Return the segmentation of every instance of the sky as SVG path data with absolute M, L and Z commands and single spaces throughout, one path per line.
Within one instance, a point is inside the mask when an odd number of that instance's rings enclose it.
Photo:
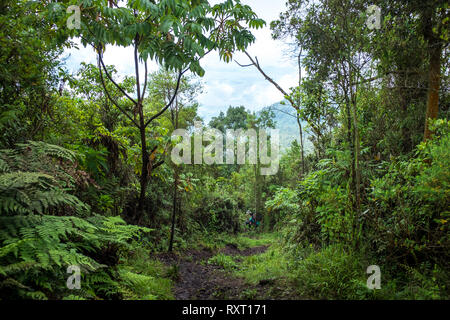
M 226 63 L 220 60 L 217 53 L 212 53 L 201 60 L 201 64 L 205 71 L 205 76 L 201 79 L 204 87 L 203 93 L 198 96 L 199 106 L 199 114 L 207 122 L 213 117 L 226 110 L 229 106 L 244 106 L 253 112 L 283 100 L 282 94 L 270 83 L 268 83 L 255 67 L 242 68 L 234 62 Z M 256 38 L 255 43 L 246 50 L 254 57 L 257 56 L 263 70 L 286 90 L 296 85 L 298 74 L 296 62 L 289 54 L 289 48 L 283 41 L 271 39 L 270 21 L 276 20 L 281 12 L 285 11 L 285 0 L 244 0 L 240 2 L 251 6 L 258 16 L 266 21 L 267 25 L 262 29 L 252 31 Z M 129 58 L 132 54 L 132 48 L 108 47 L 104 56 L 105 64 L 114 64 L 120 76 L 134 75 L 134 60 Z M 81 62 L 96 64 L 96 56 L 92 48 L 79 45 L 79 49 L 70 49 L 64 53 L 68 69 L 73 72 L 78 70 Z M 232 58 L 242 64 L 250 63 L 244 53 L 238 53 Z M 156 71 L 158 67 L 155 63 L 150 63 L 150 71 Z M 218 0 L 211 0 L 211 4 L 222 2 Z

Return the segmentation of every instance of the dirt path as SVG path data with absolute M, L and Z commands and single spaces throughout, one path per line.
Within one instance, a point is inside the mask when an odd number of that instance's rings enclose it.
M 206 300 L 225 299 L 236 300 L 245 298 L 242 295 L 245 290 L 253 289 L 261 292 L 260 285 L 254 286 L 245 283 L 243 279 L 234 277 L 228 273 L 221 267 L 208 264 L 208 259 L 218 253 L 205 250 L 197 250 L 183 253 L 182 255 L 168 254 L 159 255 L 158 258 L 168 266 L 176 266 L 179 275 L 176 283 L 174 292 L 176 300 Z M 241 251 L 234 245 L 229 245 L 218 251 L 227 255 L 233 256 L 238 255 L 243 256 L 247 256 L 264 253 L 269 246 L 260 246 L 246 249 Z

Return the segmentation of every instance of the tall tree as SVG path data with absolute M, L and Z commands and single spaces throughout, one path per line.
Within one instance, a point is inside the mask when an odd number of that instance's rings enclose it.
M 183 77 L 179 86 L 177 95 L 174 102 L 171 105 L 169 109 L 170 112 L 166 115 L 169 120 L 171 130 L 176 130 L 180 128 L 187 128 L 194 125 L 193 121 L 197 118 L 196 113 L 198 105 L 196 101 L 196 97 L 202 90 L 201 84 L 197 82 L 192 78 Z M 152 101 L 159 101 L 163 105 L 167 105 L 177 89 L 177 73 L 162 69 L 152 75 L 149 88 L 149 96 Z M 180 175 L 183 171 L 181 166 L 174 163 L 172 165 L 173 170 L 172 205 L 171 225 L 168 250 L 170 253 L 173 249 L 176 220 L 181 213 L 180 209 L 182 202 L 181 196 L 179 195 Z
M 441 81 L 441 61 L 444 48 L 448 45 L 448 2 L 441 0 L 429 0 L 424 3 L 420 2 L 415 3 L 415 12 L 418 12 L 421 18 L 424 39 L 426 40 L 429 60 L 429 77 L 428 92 L 425 123 L 424 140 L 429 140 L 432 134 L 429 125 L 429 120 L 437 118 L 439 111 L 439 96 Z
M 262 191 L 263 186 L 265 178 L 266 177 L 261 175 L 260 148 L 260 143 L 267 143 L 260 140 L 260 136 L 261 135 L 257 134 L 256 141 L 256 162 L 253 166 L 254 176 L 254 187 L 255 209 L 255 215 L 257 220 L 262 220 L 263 216 Z M 249 114 L 247 120 L 247 126 L 249 129 L 253 129 L 257 131 L 261 130 L 265 130 L 271 128 L 275 128 L 274 115 L 273 111 L 269 110 L 263 110 L 256 113 Z
M 0 147 L 12 147 L 17 143 L 24 142 L 31 139 L 43 138 L 47 123 L 52 122 L 51 115 L 55 102 L 55 98 L 58 94 L 60 79 L 66 76 L 61 67 L 61 62 L 57 59 L 62 50 L 57 44 L 55 40 L 57 32 L 50 22 L 42 17 L 39 13 L 44 9 L 44 4 L 38 1 L 0 1 L 0 129 L 2 133 L 0 137 Z
M 243 50 L 256 39 L 247 28 L 241 25 L 247 25 L 251 28 L 260 28 L 266 23 L 259 19 L 249 6 L 242 5 L 239 0 L 230 0 L 211 6 L 207 0 L 192 1 L 184 0 L 164 0 L 156 2 L 146 1 L 125 1 L 109 2 L 104 1 L 84 1 L 81 7 L 81 28 L 72 30 L 71 36 L 80 37 L 83 45 L 91 45 L 97 54 L 98 62 L 102 84 L 107 96 L 140 132 L 142 167 L 140 181 L 140 192 L 136 214 L 141 215 L 144 211 L 145 197 L 149 179 L 149 169 L 151 153 L 148 148 L 146 129 L 156 119 L 166 112 L 175 100 L 183 75 L 189 71 L 202 77 L 205 71 L 200 65 L 200 60 L 209 53 L 216 50 L 224 61 L 230 61 L 234 51 Z M 153 59 L 166 68 L 177 73 L 177 86 L 167 105 L 156 113 L 146 114 L 143 103 L 146 95 L 148 63 L 148 59 Z M 130 59 L 134 60 L 136 85 L 134 96 L 127 93 L 112 77 L 108 71 L 104 62 L 107 45 L 115 45 L 132 48 L 133 53 Z M 112 82 L 128 99 L 134 105 L 132 115 L 112 97 L 107 89 L 105 78 Z M 64 12 L 65 8 L 59 3 L 53 3 L 48 6 L 50 11 Z M 63 26 L 68 16 L 64 14 L 58 25 Z M 64 1 L 65 5 L 78 4 L 78 1 Z M 145 78 L 141 79 L 141 70 L 143 64 Z
M 271 24 L 275 38 L 285 34 L 292 36 L 295 40 L 297 45 L 306 51 L 306 57 L 304 62 L 309 74 L 314 75 L 314 80 L 319 83 L 323 83 L 334 91 L 333 102 L 340 106 L 346 119 L 347 140 L 352 158 L 350 172 L 353 195 L 352 200 L 355 213 L 360 213 L 361 197 L 360 140 L 359 131 L 357 101 L 359 94 L 359 84 L 364 81 L 370 68 L 371 56 L 366 49 L 370 31 L 366 25 L 366 16 L 360 13 L 366 12 L 366 2 L 359 0 L 346 1 L 340 0 L 326 0 L 320 3 L 313 1 L 295 1 L 289 2 L 287 11 L 280 15 L 280 19 Z M 353 232 L 356 233 L 356 222 L 358 218 L 353 216 Z

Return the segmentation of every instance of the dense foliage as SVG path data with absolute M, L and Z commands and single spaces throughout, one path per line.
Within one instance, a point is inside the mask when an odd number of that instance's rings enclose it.
M 196 122 L 204 122 L 198 114 L 198 96 L 202 93 L 203 57 L 216 50 L 223 61 L 231 62 L 236 51 L 245 51 L 256 39 L 250 31 L 264 27 L 265 22 L 239 0 L 229 0 L 213 5 L 205 0 L 117 1 L 95 0 L 27 1 L 2 1 L 0 13 L 0 299 L 174 299 L 173 285 L 178 276 L 177 266 L 167 267 L 155 257 L 166 251 L 181 252 L 202 246 L 212 251 L 228 243 L 226 239 L 238 239 L 236 247 L 259 243 L 257 239 L 238 238 L 247 227 L 248 211 L 254 212 L 260 227 L 251 234 L 267 232 L 261 238 L 276 243 L 264 254 L 235 259 L 222 252 L 208 258 L 207 264 L 217 266 L 246 279 L 250 284 L 280 282 L 271 289 L 283 288 L 298 297 L 316 299 L 448 299 L 450 295 L 450 152 L 448 31 L 447 2 L 435 0 L 401 2 L 386 0 L 373 1 L 383 9 L 380 30 L 367 28 L 366 0 L 288 0 L 285 13 L 270 24 L 274 39 L 290 43 L 300 70 L 299 85 L 284 92 L 283 110 L 261 105 L 261 111 L 251 112 L 244 106 L 231 106 L 204 125 L 221 131 L 276 128 L 275 111 L 297 120 L 300 136 L 280 155 L 280 170 L 273 176 L 260 175 L 261 163 L 197 165 L 172 163 L 173 131 L 179 129 L 193 130 Z M 76 73 L 70 74 L 64 66 L 63 49 L 75 47 L 77 41 L 91 48 L 97 64 L 82 63 Z M 103 61 L 114 45 L 131 48 L 134 54 L 125 57 L 136 67 L 134 76 L 125 76 Z M 382 289 L 368 290 L 366 268 L 374 264 L 382 269 Z M 81 268 L 81 290 L 70 290 L 66 284 L 69 266 Z M 81 27 L 66 28 L 69 5 L 81 6 Z M 160 70 L 148 73 L 148 62 L 157 61 Z M 262 69 L 256 59 L 253 64 L 270 81 L 279 87 Z M 254 299 L 256 293 L 250 290 L 242 296 Z

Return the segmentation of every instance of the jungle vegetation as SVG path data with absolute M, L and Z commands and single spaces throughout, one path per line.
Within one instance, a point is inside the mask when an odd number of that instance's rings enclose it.
M 215 254 L 204 263 L 218 266 L 247 282 L 250 289 L 242 292 L 243 299 L 260 297 L 251 284 L 283 282 L 286 292 L 273 292 L 274 298 L 337 299 L 448 299 L 450 295 L 450 126 L 448 2 L 439 0 L 371 1 L 383 10 L 379 30 L 367 28 L 366 0 L 288 0 L 277 21 L 262 21 L 244 1 L 226 0 L 213 6 L 208 0 L 70 0 L 44 1 L 0 1 L 0 299 L 173 299 L 178 269 L 154 258 L 167 251 L 175 255 L 206 248 Z M 269 176 L 260 175 L 260 164 L 214 165 L 175 164 L 171 159 L 172 132 L 177 129 L 193 130 L 195 121 L 218 130 L 275 128 L 280 105 L 251 112 L 244 106 L 231 106 L 207 123 L 198 114 L 203 74 L 202 59 L 215 50 L 224 62 L 233 63 L 235 52 L 244 52 L 249 61 L 238 61 L 249 72 L 257 72 L 283 93 L 282 112 L 297 121 L 296 139 L 281 153 L 279 173 Z M 253 31 L 270 25 L 273 38 L 292 47 L 291 57 L 299 66 L 298 87 L 282 88 L 247 49 L 256 40 Z M 97 64 L 82 63 L 77 73 L 69 73 L 62 58 L 64 50 L 76 46 L 75 39 L 93 50 Z M 121 76 L 114 65 L 107 65 L 104 58 L 113 45 L 131 48 L 129 59 L 135 66 L 134 76 Z M 268 251 L 238 259 L 219 250 L 231 244 L 241 249 L 270 244 Z M 378 265 L 382 272 L 381 289 L 371 290 L 366 286 L 367 266 Z M 66 285 L 68 266 L 80 266 L 81 290 L 70 290 Z M 69 5 L 80 6 L 82 23 L 79 28 L 67 29 Z M 254 212 L 261 226 L 249 233 L 245 224 L 248 210 Z M 156 61 L 161 68 L 155 72 L 148 72 L 148 61 Z

